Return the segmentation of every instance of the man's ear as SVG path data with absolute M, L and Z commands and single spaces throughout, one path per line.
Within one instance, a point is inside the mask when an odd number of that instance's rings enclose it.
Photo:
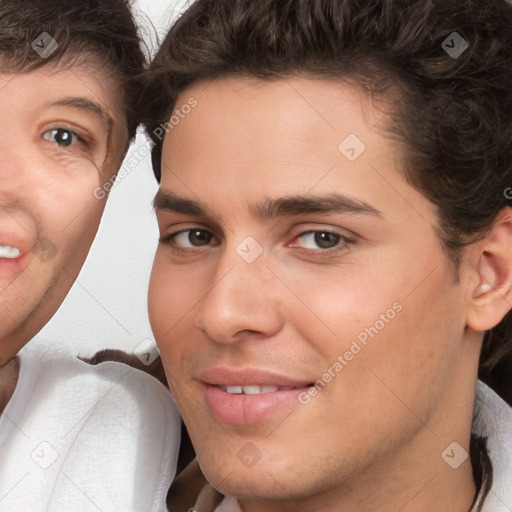
M 500 213 L 486 237 L 477 244 L 479 251 L 479 257 L 477 267 L 479 281 L 472 291 L 473 293 L 468 312 L 467 325 L 475 331 L 486 331 L 496 326 L 512 307 L 512 208 L 506 207 Z

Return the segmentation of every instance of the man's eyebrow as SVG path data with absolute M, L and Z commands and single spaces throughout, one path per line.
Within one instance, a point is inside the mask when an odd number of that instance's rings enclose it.
M 378 210 L 367 203 L 344 195 L 336 194 L 329 194 L 331 195 L 306 197 L 304 196 L 291 196 L 274 199 L 268 199 L 253 209 L 256 216 L 266 219 L 276 217 L 317 214 L 361 214 L 372 215 L 378 217 L 382 217 L 382 213 Z
M 87 98 L 81 97 L 70 97 L 68 98 L 64 98 L 57 101 L 52 104 L 54 106 L 63 106 L 75 108 L 88 111 L 98 115 L 101 119 L 104 125 L 107 132 L 109 133 L 113 124 L 113 120 L 111 116 L 107 113 L 103 107 L 97 103 Z
M 188 215 L 195 215 L 197 216 L 206 215 L 206 208 L 200 203 L 196 201 L 179 197 L 169 192 L 160 189 L 157 193 L 153 201 L 153 206 L 155 210 L 166 211 Z
M 310 197 L 298 196 L 291 196 L 274 199 L 267 199 L 262 203 L 250 209 L 258 217 L 266 219 L 277 217 L 316 214 L 331 214 L 342 213 L 371 215 L 382 218 L 382 213 L 367 203 L 347 196 L 336 194 L 331 194 L 326 196 L 314 196 Z M 177 196 L 161 189 L 156 195 L 153 202 L 154 209 L 195 216 L 207 215 L 207 208 L 200 202 Z

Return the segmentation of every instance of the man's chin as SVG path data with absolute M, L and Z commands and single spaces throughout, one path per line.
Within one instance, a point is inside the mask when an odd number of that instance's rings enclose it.
M 264 467 L 240 468 L 238 463 L 226 459 L 218 458 L 214 464 L 201 464 L 201 468 L 207 480 L 217 491 L 224 495 L 236 497 L 242 501 L 250 502 L 267 501 L 291 501 L 305 498 L 308 493 L 305 487 L 297 486 L 297 482 L 292 475 L 275 473 Z

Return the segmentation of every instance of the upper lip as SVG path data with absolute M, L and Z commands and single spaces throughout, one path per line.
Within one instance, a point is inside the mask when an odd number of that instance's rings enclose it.
M 232 386 L 239 385 L 243 386 L 256 385 L 268 385 L 282 387 L 289 387 L 300 388 L 307 387 L 310 383 L 310 381 L 296 379 L 268 370 L 252 368 L 244 368 L 214 367 L 201 372 L 197 378 L 206 384 L 216 386 Z
M 30 248 L 26 240 L 18 235 L 11 233 L 2 233 L 0 229 L 0 246 L 8 246 L 18 248 L 20 251 L 20 256 L 24 255 L 25 253 L 29 252 Z

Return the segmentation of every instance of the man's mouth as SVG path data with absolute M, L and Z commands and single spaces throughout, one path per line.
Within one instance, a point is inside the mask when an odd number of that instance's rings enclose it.
M 252 425 L 265 422 L 284 413 L 285 410 L 298 404 L 298 396 L 309 388 L 308 381 L 287 376 L 271 370 L 252 368 L 213 367 L 199 374 L 198 379 L 202 384 L 201 388 L 207 409 L 217 421 L 234 425 Z
M 0 258 L 7 259 L 14 259 L 18 258 L 21 254 L 21 252 L 19 248 L 13 246 L 5 245 L 0 245 Z
M 221 390 L 226 392 L 230 394 L 238 394 L 253 395 L 270 393 L 274 393 L 280 391 L 290 391 L 296 388 L 290 386 L 286 386 L 262 385 L 235 385 L 233 386 L 218 386 Z

